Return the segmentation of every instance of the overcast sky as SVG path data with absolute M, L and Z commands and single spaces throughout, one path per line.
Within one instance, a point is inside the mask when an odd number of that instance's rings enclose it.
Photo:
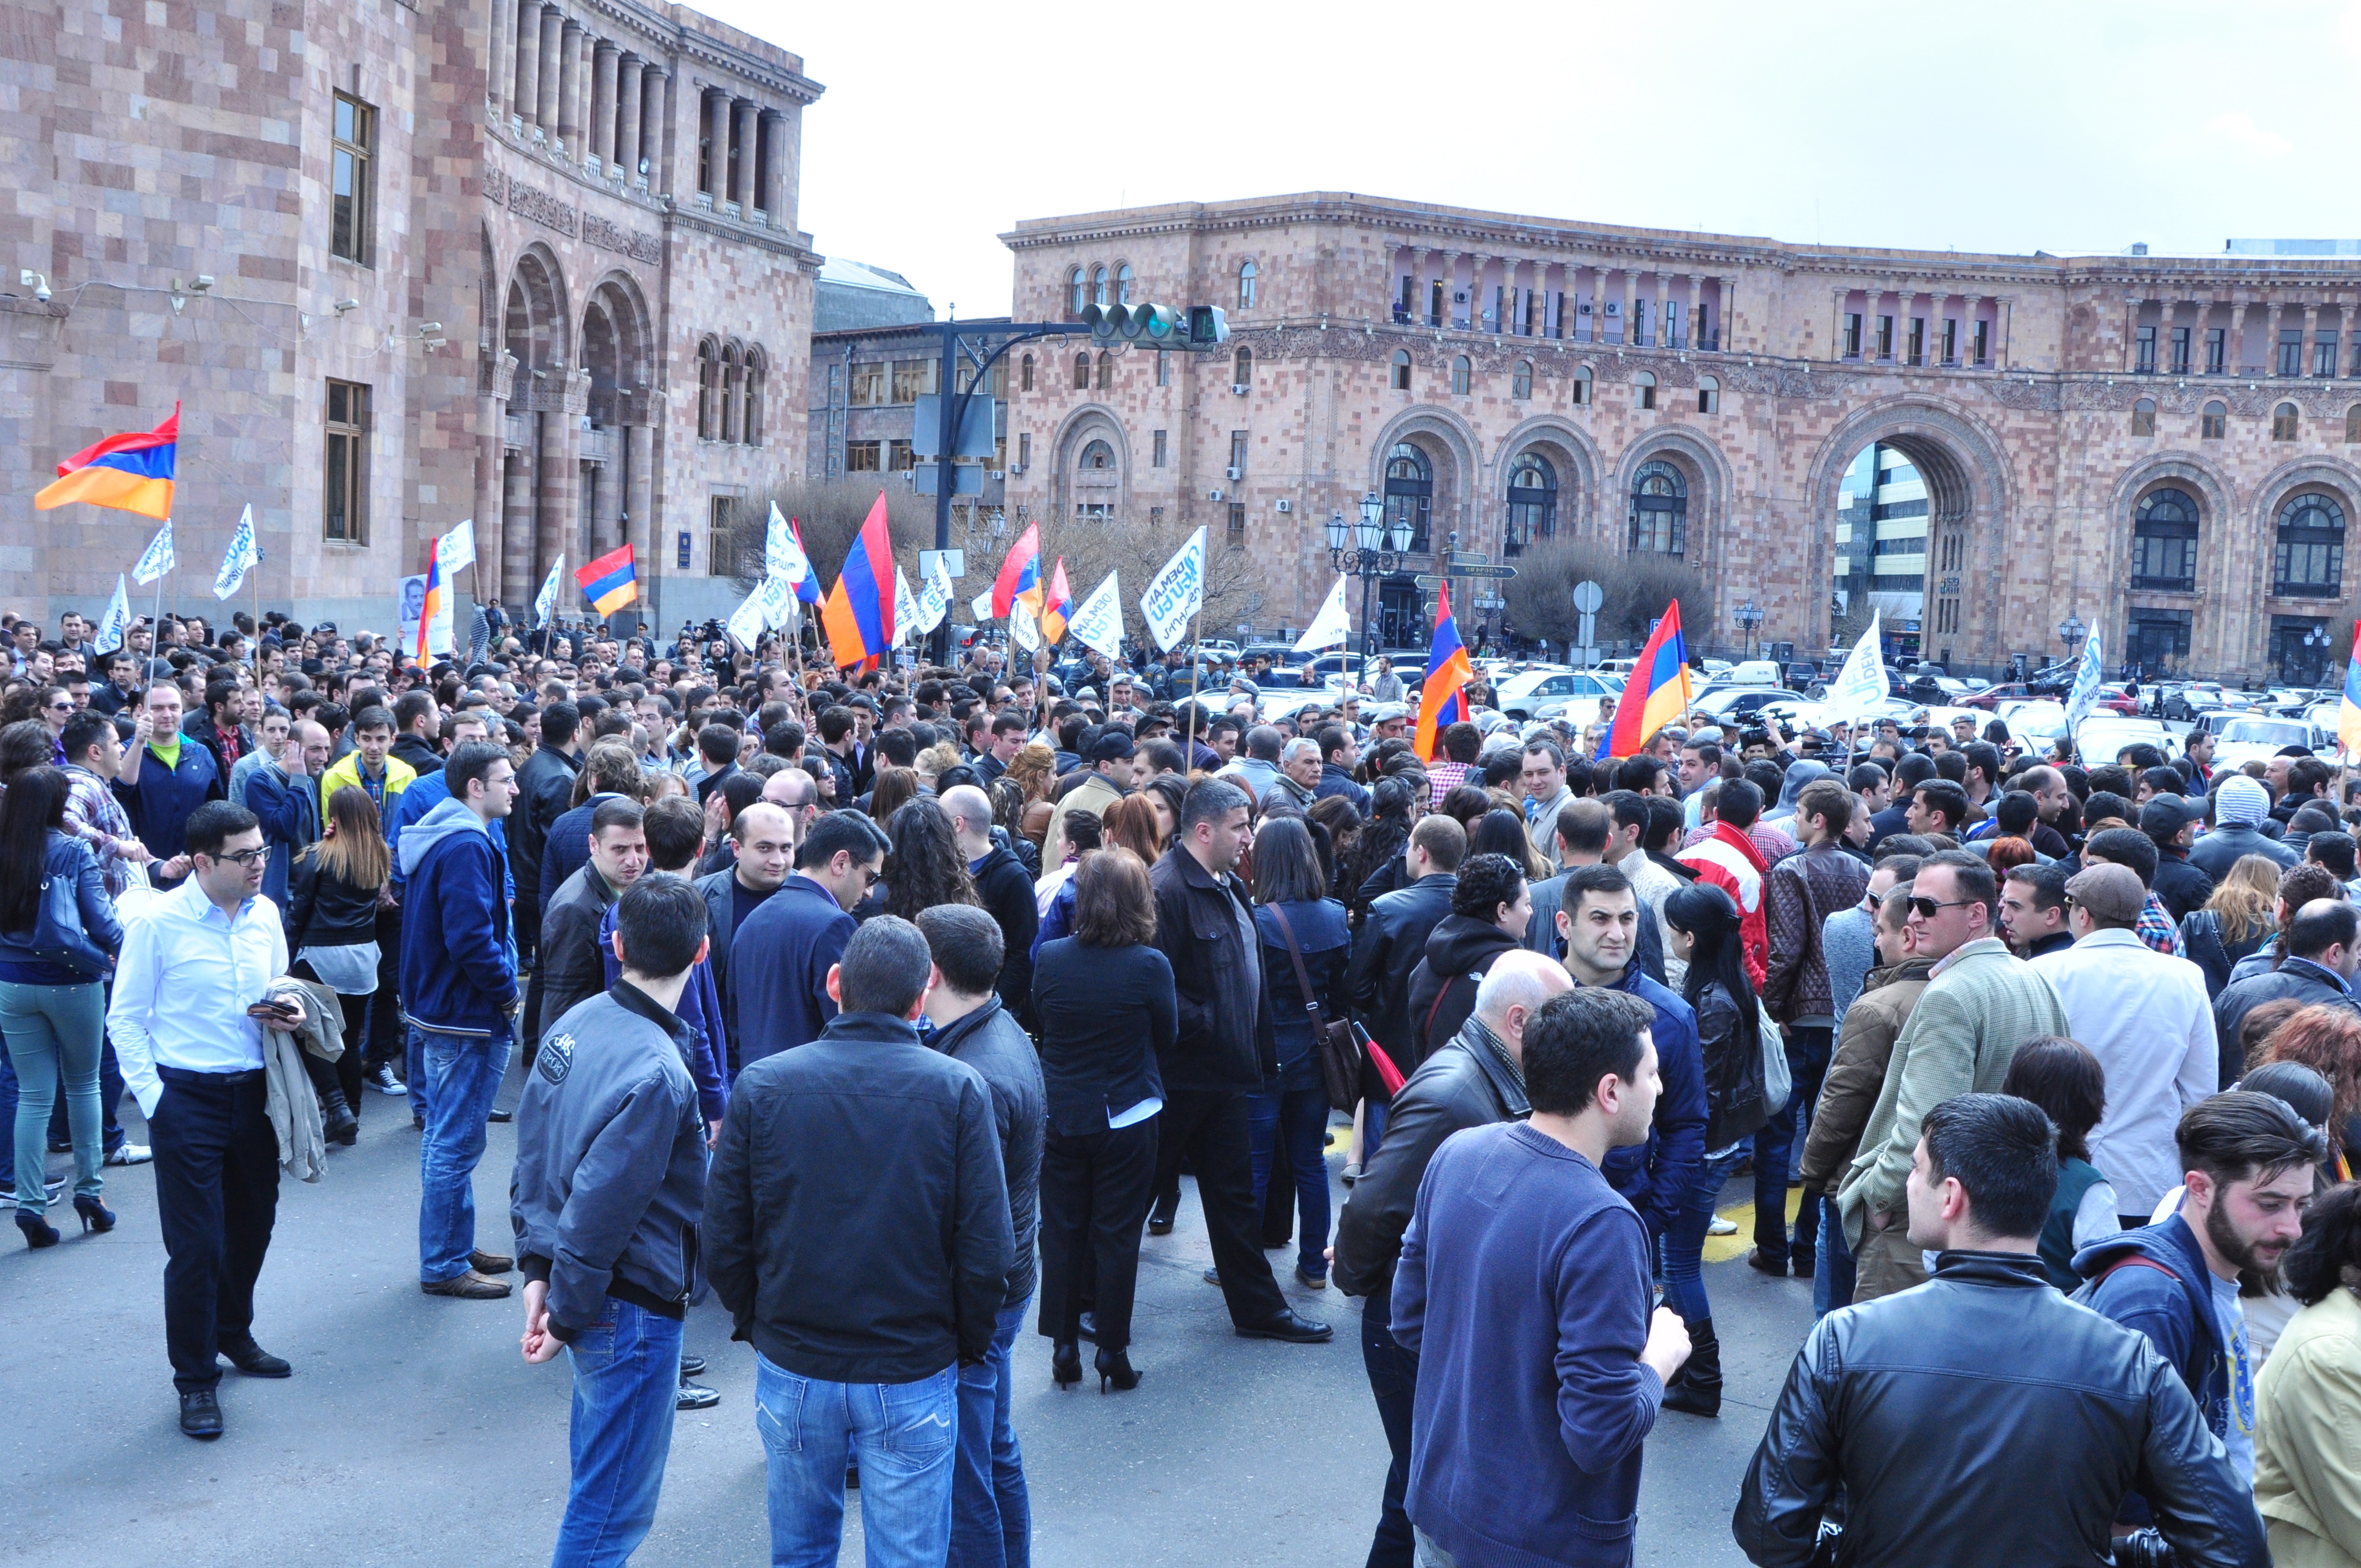
M 2139 240 L 2160 251 L 2218 254 L 2226 236 L 2361 237 L 2361 185 L 2349 173 L 2361 60 L 2361 5 L 2094 0 L 1894 5 L 1806 0 L 1653 7 L 1562 0 L 1496 7 L 1260 0 L 1140 9 L 1023 1 L 785 7 L 774 0 L 697 0 L 708 11 L 798 52 L 827 92 L 804 119 L 801 222 L 820 250 L 890 268 L 962 317 L 1007 313 L 1012 258 L 995 236 L 1020 219 L 1148 203 L 1330 189 L 1558 218 L 1849 244 L 2010 252 L 2115 251 Z

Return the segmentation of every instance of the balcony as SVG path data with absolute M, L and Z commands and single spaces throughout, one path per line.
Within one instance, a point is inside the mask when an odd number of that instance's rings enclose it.
M 617 432 L 611 427 L 591 427 L 580 431 L 580 461 L 602 465 L 617 462 L 618 453 Z

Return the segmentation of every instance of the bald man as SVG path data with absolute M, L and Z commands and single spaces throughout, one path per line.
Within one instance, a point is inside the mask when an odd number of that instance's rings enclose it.
M 786 809 L 794 841 L 798 846 L 820 807 L 818 784 L 812 775 L 800 767 L 791 767 L 772 774 L 765 784 L 760 799 Z
M 1031 1017 L 1032 949 L 1039 918 L 1032 878 L 1010 850 L 994 839 L 991 804 L 982 789 L 962 784 L 945 792 L 939 804 L 950 819 L 976 885 L 978 900 L 1000 926 L 1006 949 L 995 991 L 1011 1015 L 1029 1025 Z

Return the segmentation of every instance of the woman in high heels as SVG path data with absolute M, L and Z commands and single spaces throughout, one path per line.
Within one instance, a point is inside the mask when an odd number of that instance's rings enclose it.
M 55 767 L 39 766 L 16 776 L 0 803 L 0 1029 L 20 1088 L 14 1131 L 16 1224 L 32 1248 L 54 1245 L 60 1234 L 46 1220 L 45 1163 L 47 1130 L 62 1078 L 75 1165 L 74 1207 L 85 1231 L 111 1231 L 116 1219 L 101 1202 L 104 1152 L 99 1074 L 104 1032 L 104 978 L 121 945 L 122 932 L 96 860 L 85 843 L 62 830 L 69 792 L 66 775 Z M 60 905 L 46 926 L 41 919 L 47 882 L 72 890 L 73 924 L 68 927 Z

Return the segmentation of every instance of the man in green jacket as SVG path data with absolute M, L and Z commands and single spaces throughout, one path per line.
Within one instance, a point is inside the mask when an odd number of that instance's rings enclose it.
M 1898 1039 L 1851 1166 L 1841 1184 L 1837 1202 L 1859 1270 L 1854 1299 L 1860 1302 L 1904 1288 L 1912 1275 L 1896 1253 L 1907 1248 L 1905 1184 L 1926 1111 L 1958 1093 L 1997 1092 L 2018 1045 L 2038 1036 L 2069 1034 L 2067 1014 L 2048 981 L 2014 956 L 1996 932 L 1998 881 L 1981 856 L 1948 850 L 1925 860 L 1912 885 L 1909 922 L 1916 959 L 1933 962 L 1929 979 Z

